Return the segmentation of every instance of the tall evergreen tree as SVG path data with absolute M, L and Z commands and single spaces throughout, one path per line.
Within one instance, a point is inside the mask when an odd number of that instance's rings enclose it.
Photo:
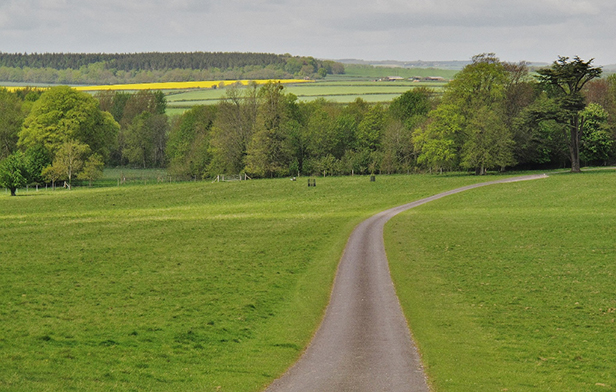
M 571 60 L 567 57 L 559 56 L 558 60 L 554 61 L 551 67 L 537 70 L 539 80 L 549 94 L 555 101 L 563 112 L 563 117 L 567 125 L 569 136 L 569 146 L 572 172 L 580 172 L 580 147 L 582 138 L 584 118 L 580 115 L 586 105 L 582 90 L 588 82 L 600 76 L 602 72 L 601 68 L 592 66 L 593 59 L 584 62 L 577 56 Z

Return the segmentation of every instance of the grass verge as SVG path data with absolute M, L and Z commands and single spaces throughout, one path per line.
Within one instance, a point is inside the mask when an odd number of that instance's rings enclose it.
M 435 391 L 600 391 L 616 389 L 616 353 L 611 349 L 616 343 L 616 271 L 614 233 L 616 225 L 616 185 L 613 172 L 594 172 L 579 175 L 561 174 L 542 180 L 485 187 L 436 201 L 409 211 L 393 219 L 386 228 L 385 239 L 393 277 L 401 303 L 418 344 Z

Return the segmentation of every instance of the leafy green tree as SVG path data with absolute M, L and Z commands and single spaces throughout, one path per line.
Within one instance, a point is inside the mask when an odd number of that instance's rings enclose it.
M 470 119 L 474 111 L 481 107 L 495 108 L 503 101 L 508 80 L 507 70 L 502 62 L 492 53 L 473 56 L 472 63 L 464 67 L 447 86 L 443 99 L 444 103 L 449 103 L 457 105 L 460 109 L 461 113 L 465 118 Z
M 433 106 L 432 97 L 434 96 L 434 92 L 430 89 L 424 87 L 420 87 L 408 91 L 393 100 L 392 101 L 389 107 L 389 112 L 393 118 L 400 120 L 404 124 L 408 123 L 407 127 L 413 129 L 416 125 L 415 121 L 412 120 L 417 117 L 425 117 L 429 113 Z
M 89 186 L 92 186 L 92 181 L 101 178 L 103 174 L 104 163 L 100 155 L 95 153 L 91 155 L 84 163 L 82 171 L 77 175 L 77 179 L 82 180 L 89 180 Z
M 17 151 L 0 161 L 0 186 L 10 189 L 11 196 L 16 196 L 16 190 L 21 187 L 27 185 L 28 181 L 27 165 L 25 157 L 23 153 L 19 151 Z
M 52 158 L 49 152 L 41 143 L 27 149 L 25 153 L 28 176 L 28 182 L 30 183 L 41 184 L 45 182 L 45 178 L 43 177 L 42 172 L 46 167 L 52 164 Z
M 304 121 L 299 121 L 295 119 L 288 122 L 286 127 L 287 131 L 287 139 L 291 156 L 290 160 L 289 169 L 290 174 L 295 174 L 306 173 L 306 164 L 310 159 L 311 142 L 310 137 L 309 130 Z M 306 109 L 307 104 L 302 104 L 303 109 L 308 113 Z
M 408 128 L 399 120 L 390 119 L 386 124 L 383 136 L 382 146 L 383 158 L 381 170 L 389 174 L 394 173 L 409 173 L 415 162 L 415 153 L 412 140 L 412 128 Z M 415 119 L 418 119 L 422 116 L 414 116 Z
M 513 151 L 515 144 L 512 139 L 512 134 L 504 122 L 507 87 L 511 80 L 511 76 L 504 64 L 493 53 L 474 55 L 472 63 L 465 67 L 448 86 L 443 98 L 443 103 L 447 104 L 449 111 L 457 111 L 463 120 L 461 133 L 461 137 L 455 147 L 448 143 L 433 143 L 434 151 L 441 151 L 435 156 L 450 157 L 445 152 L 453 148 L 461 152 L 461 163 L 467 168 L 472 164 L 476 165 L 475 170 L 477 174 L 484 174 L 487 168 L 514 164 Z M 488 147 L 496 141 L 503 141 L 496 144 Z
M 123 165 L 128 161 L 127 156 L 134 156 L 135 140 L 134 135 L 135 131 L 134 126 L 137 117 L 147 113 L 158 116 L 154 119 L 148 120 L 153 122 L 158 126 L 163 126 L 162 121 L 163 118 L 168 121 L 165 114 L 166 104 L 167 106 L 165 95 L 160 91 L 142 90 L 136 93 L 114 92 L 102 92 L 97 95 L 101 109 L 109 111 L 120 125 L 116 144 L 111 153 L 111 160 L 112 164 Z M 156 162 L 164 161 L 162 154 L 164 151 L 165 138 L 161 138 L 160 133 L 152 132 L 151 136 L 156 140 L 151 140 L 152 148 L 158 147 L 158 150 L 153 150 L 157 155 Z M 134 150 L 126 153 L 125 148 Z M 163 146 L 160 145 L 162 141 Z
M 352 114 L 348 112 L 348 106 L 341 110 L 340 114 L 336 116 L 334 125 L 336 129 L 336 134 L 339 135 L 340 147 L 340 152 L 344 155 L 347 151 L 355 149 L 357 145 L 357 135 L 359 122 Z
M 358 125 L 357 134 L 357 148 L 360 150 L 375 151 L 380 148 L 382 135 L 385 127 L 385 112 L 383 108 L 380 104 L 378 104 L 370 108 Z
M 595 103 L 590 103 L 580 114 L 583 119 L 580 158 L 582 162 L 591 163 L 599 163 L 603 164 L 607 161 L 614 151 L 615 142 L 614 137 L 610 131 L 608 120 L 609 114 L 603 107 Z
M 203 106 L 196 106 L 185 112 L 175 120 L 171 128 L 167 144 L 166 152 L 169 163 L 169 171 L 177 175 L 203 177 L 208 174 L 208 167 L 211 163 L 212 155 L 210 144 L 212 126 L 216 117 L 217 106 Z
M 165 114 L 166 106 L 167 105 L 165 96 L 161 91 L 141 90 L 126 97 L 121 94 L 118 94 L 114 101 L 114 105 L 121 105 L 124 101 L 124 108 L 116 107 L 112 108 L 119 112 L 122 112 L 120 123 L 123 127 L 126 127 L 133 123 L 134 118 L 146 112 L 152 114 Z
M 535 78 L 530 75 L 527 62 L 511 63 L 504 62 L 503 65 L 507 73 L 507 81 L 505 87 L 505 97 L 501 104 L 501 117 L 506 128 L 510 131 L 514 144 L 513 151 L 515 159 L 519 165 L 526 165 L 534 163 L 534 158 L 539 155 L 536 149 L 538 140 L 531 137 L 540 135 L 537 128 L 521 127 L 519 124 L 523 111 L 534 103 L 538 99 L 542 97 Z
M 74 140 L 70 140 L 62 144 L 57 151 L 54 158 L 52 166 L 48 167 L 43 171 L 43 175 L 54 182 L 60 179 L 65 179 L 68 183 L 68 188 L 72 190 L 72 179 L 78 175 L 83 168 L 86 158 L 90 152 L 89 146 Z M 95 159 L 101 156 L 99 155 Z
M 355 123 L 358 124 L 362 121 L 364 117 L 370 109 L 370 105 L 362 99 L 358 97 L 354 101 L 350 103 L 344 108 L 343 113 L 353 117 Z
M 134 118 L 132 123 L 125 132 L 125 146 L 123 152 L 124 157 L 128 159 L 129 163 L 138 165 L 144 168 L 151 167 L 163 167 L 165 160 L 165 152 L 168 124 L 166 115 L 157 114 L 153 114 L 149 112 L 144 112 Z
M 98 99 L 101 110 L 108 112 L 112 115 L 115 121 L 119 123 L 121 122 L 124 116 L 124 111 L 128 101 L 131 99 L 132 94 L 127 92 L 106 90 L 98 92 L 95 96 Z
M 413 146 L 413 131 L 424 124 L 427 120 L 427 116 L 434 105 L 434 92 L 424 87 L 420 87 L 408 91 L 392 101 L 388 109 L 381 146 L 383 157 L 381 169 L 387 173 L 402 172 L 409 173 L 412 166 L 415 165 L 415 150 Z
M 319 99 L 304 105 L 305 111 L 305 124 L 308 141 L 308 151 L 310 156 L 314 158 L 319 158 L 328 156 L 332 156 L 337 160 L 343 156 L 344 152 L 344 136 L 340 127 L 336 120 L 340 113 L 338 105 L 323 99 Z
M 477 174 L 484 175 L 487 169 L 504 167 L 514 165 L 516 162 L 513 156 L 513 145 L 514 143 L 508 130 L 500 117 L 493 111 L 484 106 L 479 108 L 466 127 L 466 140 L 463 146 L 462 153 L 462 166 L 468 168 L 473 168 L 478 169 Z
M 58 166 L 51 165 L 47 167 L 42 171 L 42 175 L 49 183 L 50 181 L 52 185 L 52 189 L 55 189 L 55 186 L 56 182 L 62 179 L 64 175 L 64 173 L 60 167 Z
M 553 164 L 568 159 L 566 127 L 563 126 L 561 118 L 562 112 L 552 99 L 543 94 L 522 110 L 513 122 L 513 127 L 516 131 L 514 137 L 516 145 L 515 155 L 521 164 Z
M 211 136 L 210 140 L 212 160 L 208 171 L 215 173 L 237 174 L 243 171 L 246 166 L 246 159 L 248 148 L 256 128 L 259 107 L 258 86 L 254 84 L 245 89 L 234 87 L 227 89 L 225 96 L 218 106 L 215 120 L 212 126 Z
M 462 134 L 465 123 L 464 117 L 460 114 L 457 106 L 452 104 L 442 104 L 429 114 L 429 120 L 426 125 L 415 130 L 413 134 L 413 143 L 418 154 L 417 163 L 426 166 L 431 169 L 441 171 L 456 168 L 460 159 L 460 154 Z
M 17 143 L 19 138 L 18 134 L 21 128 L 24 119 L 21 100 L 14 94 L 4 88 L 0 88 L 0 159 L 5 158 L 17 150 Z
M 563 113 L 562 117 L 569 130 L 569 147 L 572 172 L 580 172 L 580 149 L 583 125 L 581 114 L 586 105 L 582 90 L 588 82 L 600 76 L 602 72 L 601 68 L 592 66 L 593 59 L 584 62 L 577 56 L 571 60 L 567 57 L 559 56 L 559 59 L 554 62 L 551 67 L 538 70 L 538 79 L 547 91 L 549 96 L 553 98 Z
M 41 95 L 40 99 L 35 102 L 30 113 L 24 122 L 23 127 L 19 134 L 19 145 L 26 148 L 39 144 L 43 145 L 54 155 L 63 143 L 74 140 L 87 145 L 94 152 L 98 153 L 106 159 L 115 142 L 119 127 L 110 114 L 99 109 L 98 101 L 89 94 L 80 92 L 65 86 L 51 88 Z
M 260 104 L 255 132 L 249 145 L 246 158 L 246 172 L 259 176 L 271 176 L 286 175 L 291 161 L 291 151 L 287 129 L 289 117 L 289 108 L 296 98 L 295 96 L 288 96 L 284 94 L 282 85 L 275 83 L 268 83 L 259 89 Z

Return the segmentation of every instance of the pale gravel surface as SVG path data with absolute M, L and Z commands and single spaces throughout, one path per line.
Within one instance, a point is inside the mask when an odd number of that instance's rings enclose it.
M 366 220 L 357 226 L 350 237 L 339 265 L 330 300 L 324 319 L 308 348 L 298 362 L 268 388 L 267 392 L 285 392 L 402 391 L 425 392 L 429 390 L 416 347 L 412 339 L 392 282 L 383 242 L 383 228 L 385 223 L 400 212 L 452 194 L 487 185 L 545 178 L 545 174 L 511 178 L 472 185 L 445 192 L 382 212 Z

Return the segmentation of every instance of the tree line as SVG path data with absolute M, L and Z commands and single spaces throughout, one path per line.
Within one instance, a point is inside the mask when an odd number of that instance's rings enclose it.
M 181 53 L 140 53 L 126 54 L 48 53 L 38 54 L 0 53 L 0 80 L 15 82 L 40 83 L 88 83 L 101 84 L 207 80 L 291 78 L 296 77 L 324 77 L 329 74 L 337 74 L 344 73 L 344 66 L 340 63 L 308 57 L 259 53 L 217 53 L 203 52 Z
M 193 178 L 207 178 L 222 174 L 247 174 L 252 177 L 431 172 L 463 170 L 484 174 L 489 170 L 522 169 L 571 166 L 572 171 L 579 171 L 582 164 L 604 165 L 614 161 L 616 124 L 616 75 L 601 79 L 601 69 L 582 59 L 561 57 L 550 66 L 532 75 L 525 63 L 505 63 L 492 54 L 480 54 L 462 70 L 440 96 L 423 87 L 410 90 L 387 104 L 370 104 L 360 99 L 344 105 L 322 99 L 310 102 L 300 101 L 277 83 L 228 88 L 222 101 L 215 105 L 196 106 L 181 115 L 170 118 L 165 114 L 166 102 L 164 93 L 149 91 L 132 93 L 106 91 L 93 96 L 62 86 L 44 91 L 24 90 L 13 93 L 0 89 L 0 184 L 12 189 L 17 184 L 68 181 L 69 186 L 74 178 L 90 181 L 100 175 L 103 164 L 114 166 L 165 167 L 173 174 Z
M 360 99 L 348 105 L 341 105 L 324 100 L 302 102 L 276 85 L 229 91 L 218 105 L 211 107 L 196 107 L 175 119 L 171 127 L 166 151 L 170 171 L 198 177 L 243 173 L 263 177 L 291 175 L 326 175 L 467 170 L 483 175 L 489 170 L 524 169 L 571 166 L 573 171 L 579 171 L 581 164 L 603 165 L 613 161 L 615 156 L 616 108 L 616 75 L 600 80 L 601 68 L 593 67 L 591 61 L 561 57 L 550 66 L 532 76 L 526 63 L 501 62 L 494 54 L 482 54 L 474 57 L 447 87 L 442 97 L 427 88 L 413 88 L 388 104 L 371 105 Z

